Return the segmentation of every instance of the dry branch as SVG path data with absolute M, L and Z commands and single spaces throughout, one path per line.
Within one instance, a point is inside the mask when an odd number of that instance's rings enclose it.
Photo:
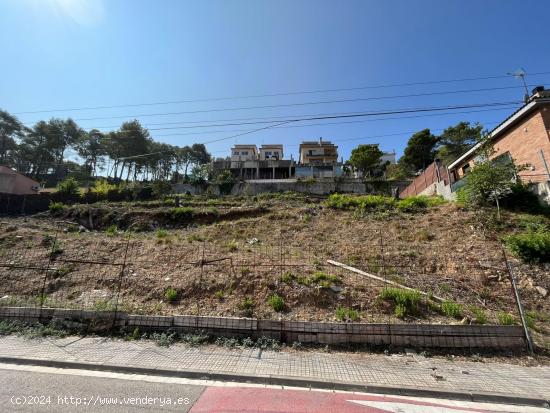
M 363 271 L 353 267 L 331 260 L 326 260 L 330 264 L 353 272 L 382 282 L 388 284 L 404 289 L 418 291 L 422 295 L 432 298 L 437 301 L 441 302 L 445 301 L 443 298 L 412 288 L 406 286 L 396 282 L 389 280 L 383 278 Z

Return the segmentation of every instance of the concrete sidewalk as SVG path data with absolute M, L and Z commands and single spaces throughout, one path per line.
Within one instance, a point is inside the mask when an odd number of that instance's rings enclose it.
M 184 344 L 176 344 L 166 348 L 147 340 L 129 341 L 98 337 L 78 337 L 30 339 L 12 335 L 0 337 L 0 362 L 50 365 L 60 367 L 86 368 L 146 374 L 167 375 L 184 377 L 283 385 L 365 391 L 416 396 L 446 397 L 479 401 L 505 401 L 539 405 L 550 399 L 550 367 L 525 367 L 499 363 L 453 361 L 437 358 L 428 358 L 418 355 L 390 355 L 359 353 L 332 353 L 301 351 L 285 351 L 277 352 L 245 348 L 230 349 L 211 345 L 194 347 Z

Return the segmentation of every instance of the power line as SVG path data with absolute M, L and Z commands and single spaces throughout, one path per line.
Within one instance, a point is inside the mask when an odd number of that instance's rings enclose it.
M 466 114 L 484 112 L 506 110 L 517 107 L 515 106 L 505 106 L 495 109 L 487 109 L 467 111 L 463 111 L 448 113 L 440 113 L 409 116 L 392 117 L 364 120 L 319 123 L 300 125 L 295 125 L 274 127 L 273 129 L 297 128 L 323 125 L 334 125 L 354 123 L 360 123 L 381 121 L 427 117 L 438 116 L 442 116 L 462 114 Z M 160 135 L 155 135 L 156 138 L 175 136 L 200 135 L 201 134 L 223 133 L 240 132 L 248 130 L 246 129 L 236 129 L 232 130 L 205 131 L 195 132 L 179 133 Z
M 436 111 L 437 111 L 475 107 L 486 106 L 494 106 L 503 105 L 503 103 L 490 103 L 492 104 L 474 105 L 469 105 L 453 106 L 434 108 L 416 109 L 406 110 L 408 109 L 382 112 L 372 112 L 357 114 L 330 116 L 315 117 L 296 119 L 289 120 L 285 122 L 281 122 L 280 124 L 287 123 L 291 123 L 310 120 L 320 120 L 340 118 L 344 118 L 363 117 L 390 114 L 410 113 Z M 277 126 L 279 125 L 271 125 L 269 126 L 253 130 L 240 134 L 214 140 L 213 141 L 203 142 L 203 144 L 207 144 L 224 140 L 226 140 L 246 134 L 255 132 Z M 519 103 L 517 102 L 508 102 L 507 104 Z
M 272 123 L 280 122 L 280 124 L 311 120 L 319 120 L 343 118 L 361 117 L 368 116 L 378 116 L 390 114 L 396 114 L 422 112 L 436 112 L 459 109 L 466 108 L 491 107 L 497 106 L 501 109 L 508 109 L 513 105 L 514 107 L 523 102 L 515 101 L 505 102 L 487 103 L 463 105 L 440 107 L 394 109 L 386 111 L 372 112 L 346 112 L 339 114 L 334 114 L 312 115 L 299 118 L 290 118 L 274 121 L 267 122 Z M 374 119 L 370 121 L 380 121 L 394 119 L 401 119 L 422 117 L 429 116 L 435 116 L 435 114 L 430 115 L 404 116 L 389 118 Z M 456 112 L 445 114 L 446 115 L 477 112 L 477 111 L 466 111 L 462 112 Z M 260 128 L 260 130 L 266 129 L 278 126 L 279 125 L 271 125 L 264 128 Z M 354 123 L 352 122 L 335 122 L 331 124 L 348 123 Z M 123 133 L 126 131 L 119 131 L 118 134 Z M 316 124 L 302 126 L 315 126 Z M 302 127 L 300 126 L 287 126 L 290 127 Z M 487 111 L 492 109 L 486 109 L 481 111 Z M 129 134 L 134 131 L 128 131 Z M 209 133 L 208 131 L 203 133 Z
M 285 107 L 290 107 L 316 105 L 325 104 L 344 103 L 379 100 L 429 96 L 449 94 L 465 93 L 500 90 L 511 89 L 517 89 L 519 86 L 511 86 L 507 87 L 474 89 L 439 92 L 431 92 L 415 94 L 386 96 L 359 98 L 331 100 L 291 103 L 271 105 L 250 106 L 231 108 L 204 109 L 200 110 L 171 112 L 149 113 L 130 115 L 122 115 L 103 117 L 98 117 L 74 119 L 79 122 L 83 121 L 113 119 L 122 119 L 146 117 L 179 115 L 184 114 L 210 113 L 217 112 L 235 111 L 242 110 L 271 109 Z
M 16 112 L 15 115 L 27 114 L 46 113 L 76 111 L 92 110 L 111 109 L 128 107 L 152 106 L 185 103 L 192 103 L 231 100 L 259 98 L 268 97 L 287 96 L 305 94 L 330 93 L 337 92 L 398 87 L 403 87 L 427 85 L 463 82 L 471 81 L 509 78 L 509 75 L 498 75 L 496 76 L 476 77 L 418 82 L 401 83 L 378 85 L 372 85 L 346 88 L 326 89 L 322 89 L 306 91 L 281 92 L 277 93 L 252 95 L 195 99 L 189 100 L 178 100 L 140 103 L 83 107 L 50 109 L 28 111 Z M 550 71 L 546 72 L 542 72 L 530 73 L 529 76 L 537 76 L 550 74 Z

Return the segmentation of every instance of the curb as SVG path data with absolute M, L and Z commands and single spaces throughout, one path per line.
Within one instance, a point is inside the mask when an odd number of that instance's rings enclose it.
M 489 393 L 477 393 L 432 389 L 434 388 L 396 387 L 381 385 L 373 385 L 356 382 L 330 381 L 326 380 L 274 375 L 253 375 L 226 373 L 213 371 L 189 370 L 172 370 L 108 364 L 98 364 L 83 362 L 62 361 L 43 359 L 34 359 L 14 357 L 0 357 L 0 363 L 38 366 L 71 369 L 77 369 L 157 376 L 175 377 L 192 379 L 273 385 L 300 387 L 312 389 L 318 389 L 372 393 L 401 396 L 439 398 L 466 401 L 497 403 L 550 408 L 550 399 L 537 398 Z

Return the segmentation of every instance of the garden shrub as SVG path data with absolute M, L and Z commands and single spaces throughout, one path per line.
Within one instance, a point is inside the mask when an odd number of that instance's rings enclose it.
M 515 256 L 516 256 L 528 263 L 543 263 L 550 262 L 550 231 L 530 231 L 512 235 L 505 238 L 505 243 Z

